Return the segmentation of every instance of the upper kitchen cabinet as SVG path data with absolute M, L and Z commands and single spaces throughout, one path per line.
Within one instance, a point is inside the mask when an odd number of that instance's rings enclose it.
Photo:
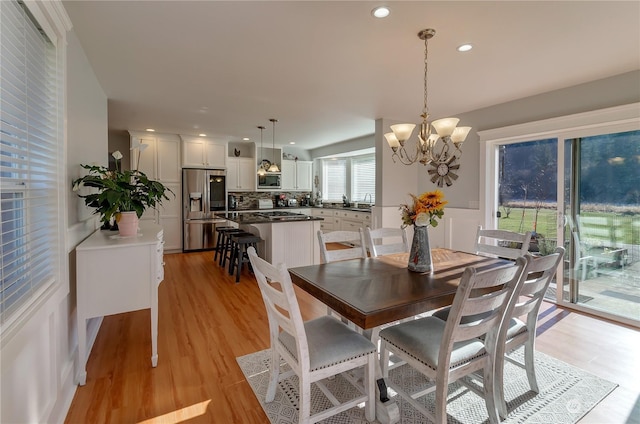
M 228 145 L 227 170 L 227 191 L 255 191 L 256 187 L 256 179 L 257 165 L 255 157 L 255 146 L 253 142 L 248 143 L 246 142 L 242 143 L 230 142 Z
M 282 190 L 305 191 L 312 191 L 312 162 L 303 161 L 287 160 L 282 159 Z
M 182 248 L 181 223 L 181 204 L 180 195 L 181 191 L 180 136 L 169 134 L 150 134 L 146 132 L 140 132 L 130 131 L 131 146 L 135 147 L 138 141 L 142 144 L 148 145 L 141 154 L 138 148 L 131 151 L 131 169 L 137 169 L 147 175 L 150 179 L 160 181 L 174 193 L 168 193 L 169 200 L 164 200 L 157 210 L 148 208 L 140 219 L 154 222 L 163 226 L 164 231 L 165 251 L 178 250 Z
M 243 158 L 229 157 L 227 161 L 227 191 L 255 191 L 256 185 L 256 163 L 254 158 Z
M 226 168 L 226 144 L 201 137 L 181 136 L 182 140 L 182 167 L 213 168 Z

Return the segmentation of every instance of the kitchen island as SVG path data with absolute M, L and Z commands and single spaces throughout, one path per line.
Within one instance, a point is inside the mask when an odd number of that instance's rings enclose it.
M 240 228 L 258 235 L 263 239 L 258 248 L 260 256 L 272 264 L 285 263 L 287 267 L 305 266 L 320 263 L 320 251 L 318 243 L 317 233 L 323 218 L 301 214 L 274 211 L 276 212 L 265 212 L 245 213 L 231 212 L 215 215 L 229 221 Z

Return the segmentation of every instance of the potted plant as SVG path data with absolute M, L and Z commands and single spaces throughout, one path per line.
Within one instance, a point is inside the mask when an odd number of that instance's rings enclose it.
M 123 156 L 119 150 L 112 154 L 115 160 L 115 170 L 110 170 L 104 166 L 88 165 L 81 165 L 81 167 L 88 170 L 88 174 L 73 181 L 72 188 L 76 192 L 83 186 L 95 188 L 97 191 L 87 195 L 77 194 L 84 199 L 86 205 L 95 209 L 93 214 L 100 214 L 104 229 L 109 228 L 113 217 L 116 221 L 121 236 L 134 236 L 137 232 L 138 220 L 147 208 L 155 208 L 162 204 L 163 200 L 169 200 L 167 193 L 174 193 L 158 181 L 151 180 L 142 172 L 138 170 L 122 170 L 119 162 Z M 147 145 L 139 143 L 131 149 L 139 149 L 139 156 Z

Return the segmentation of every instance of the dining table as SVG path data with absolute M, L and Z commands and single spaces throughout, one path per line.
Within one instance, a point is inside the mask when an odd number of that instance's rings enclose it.
M 289 270 L 293 283 L 363 330 L 371 330 L 372 341 L 377 344 L 378 331 L 381 326 L 409 318 L 451 305 L 464 270 L 468 267 L 472 267 L 479 271 L 510 265 L 512 261 L 449 249 L 431 249 L 432 259 L 432 268 L 431 272 L 419 273 L 409 271 L 407 267 L 409 257 L 409 253 L 401 253 L 290 268 Z M 376 414 L 377 420 L 384 424 L 398 422 L 400 417 L 397 405 L 388 398 L 386 386 L 378 365 L 376 379 L 377 383 Z

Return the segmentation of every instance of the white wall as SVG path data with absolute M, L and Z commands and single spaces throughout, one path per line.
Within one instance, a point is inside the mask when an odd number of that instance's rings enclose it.
M 107 164 L 107 99 L 96 78 L 74 33 L 70 31 L 67 35 L 68 46 L 66 58 L 67 74 L 67 103 L 66 174 L 65 183 L 67 212 L 62 212 L 67 223 L 66 240 L 61 240 L 60 248 L 67 252 L 69 275 L 68 281 L 63 281 L 37 308 L 14 333 L 3 335 L 0 355 L 2 366 L 2 393 L 0 409 L 0 423 L 59 423 L 63 422 L 76 389 L 75 372 L 77 349 L 77 330 L 75 318 L 75 256 L 73 250 L 77 244 L 95 229 L 96 221 L 85 208 L 83 203 L 71 190 L 71 181 L 80 175 L 79 163 L 90 163 Z

